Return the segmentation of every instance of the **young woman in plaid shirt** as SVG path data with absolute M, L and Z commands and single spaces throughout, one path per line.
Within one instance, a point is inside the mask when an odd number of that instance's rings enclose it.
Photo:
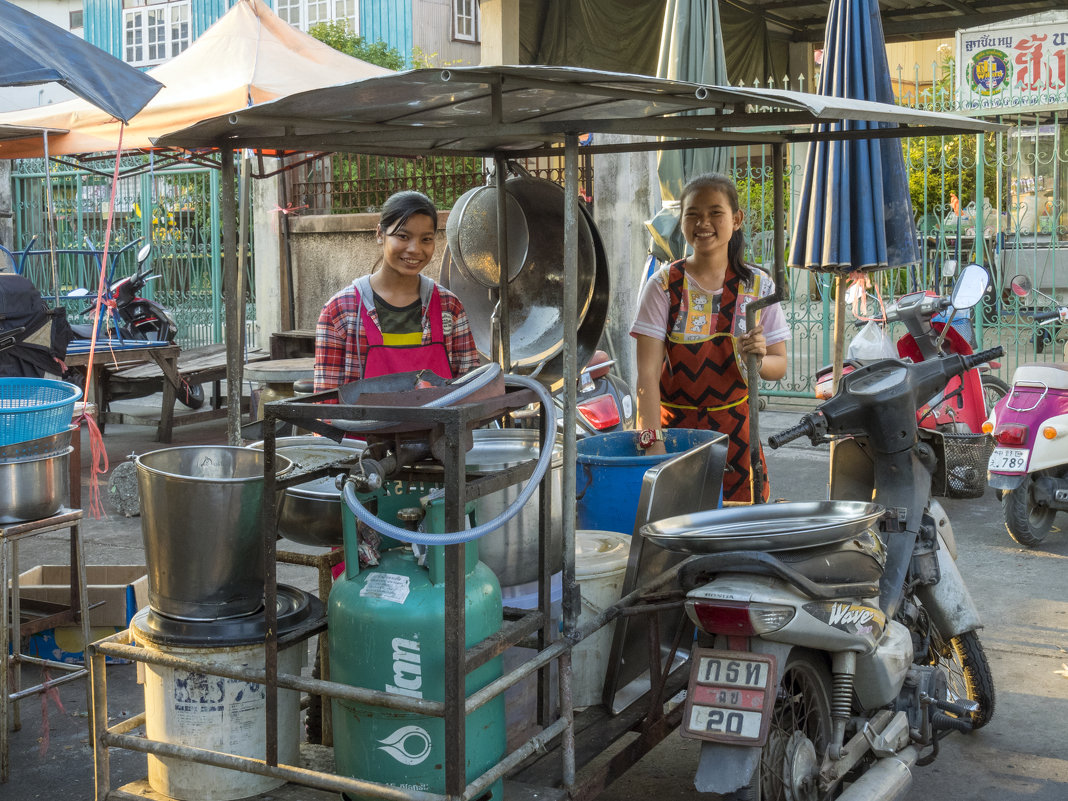
M 478 367 L 478 355 L 464 308 L 458 297 L 422 274 L 434 254 L 438 211 L 426 195 L 411 190 L 393 194 L 383 206 L 376 234 L 383 253 L 372 275 L 359 278 L 331 298 L 324 307 L 316 326 L 314 384 L 317 392 L 356 380 L 407 371 L 429 370 L 448 380 Z

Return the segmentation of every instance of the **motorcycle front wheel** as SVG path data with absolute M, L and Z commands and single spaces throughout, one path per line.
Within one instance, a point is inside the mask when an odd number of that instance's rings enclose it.
M 948 682 L 948 694 L 950 702 L 965 698 L 978 704 L 978 709 L 971 717 L 972 731 L 976 730 L 988 724 L 994 713 L 996 699 L 992 673 L 983 648 L 975 631 L 968 631 L 947 641 L 939 635 L 937 631 L 932 631 L 931 664 L 939 664 L 946 670 Z
M 1006 527 L 1011 537 L 1020 544 L 1033 549 L 1040 545 L 1051 531 L 1056 511 L 1046 506 L 1040 505 L 1034 498 L 1034 476 L 1028 475 L 1022 484 L 1015 489 L 1003 493 L 1002 501 Z
M 831 737 L 832 728 L 830 698 L 831 678 L 827 663 L 816 654 L 795 649 L 787 660 L 782 672 L 782 680 L 772 714 L 772 719 L 767 741 L 761 751 L 760 762 L 748 787 L 724 797 L 725 801 L 790 801 L 794 799 L 821 799 L 831 797 L 820 795 L 817 788 L 819 766 Z
M 990 374 L 983 374 L 981 377 L 981 384 L 984 398 L 985 410 L 988 416 L 996 403 L 1010 391 L 1009 385 L 997 376 Z

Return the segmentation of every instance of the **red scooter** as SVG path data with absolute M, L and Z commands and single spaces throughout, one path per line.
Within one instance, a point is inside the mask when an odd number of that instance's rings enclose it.
M 977 264 L 971 264 L 964 268 L 948 298 L 929 291 L 917 291 L 902 296 L 885 309 L 885 323 L 901 322 L 905 327 L 905 332 L 896 342 L 897 356 L 916 362 L 926 361 L 947 353 L 970 355 L 974 350 L 970 308 L 955 307 L 954 300 L 965 288 L 989 284 L 987 271 Z M 957 433 L 981 433 L 983 421 L 996 402 L 1009 391 L 1008 384 L 989 372 L 989 366 L 969 370 L 961 376 L 953 378 L 946 387 L 918 410 L 918 420 L 921 428 Z M 817 374 L 816 398 L 825 400 L 833 395 L 831 388 L 832 366 L 824 366 Z M 862 360 L 851 359 L 845 362 L 842 373 L 847 373 L 865 364 Z

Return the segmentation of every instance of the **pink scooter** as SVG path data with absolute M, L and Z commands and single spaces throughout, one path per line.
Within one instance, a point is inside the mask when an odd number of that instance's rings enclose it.
M 993 434 L 996 444 L 988 463 L 990 486 L 1000 491 L 1008 531 L 1015 541 L 1028 547 L 1037 547 L 1052 530 L 1056 511 L 1068 511 L 1068 344 L 1066 344 L 1063 363 L 1030 363 L 1021 365 L 1015 370 L 1011 391 L 997 403 L 983 427 L 984 432 Z M 1033 319 L 1038 323 L 1068 322 L 1068 306 L 1057 306 L 1054 311 L 1033 313 Z M 1031 282 L 1026 276 L 1016 276 L 1010 284 L 1017 297 L 1026 298 L 1032 291 Z

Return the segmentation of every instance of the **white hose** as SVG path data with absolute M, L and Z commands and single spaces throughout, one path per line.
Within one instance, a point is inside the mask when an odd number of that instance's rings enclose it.
M 551 464 L 557 428 L 555 414 L 548 414 L 546 438 L 533 473 L 514 502 L 498 516 L 473 528 L 457 532 L 435 533 L 412 531 L 392 524 L 378 518 L 364 507 L 357 497 L 353 482 L 349 480 L 345 482 L 342 495 L 345 502 L 356 518 L 380 534 L 405 542 L 427 545 L 453 545 L 468 542 L 479 538 L 502 526 L 518 514 L 539 484 Z M 505 375 L 505 384 L 528 388 L 537 395 L 541 404 L 543 416 L 552 406 L 552 398 L 542 384 L 525 376 Z

